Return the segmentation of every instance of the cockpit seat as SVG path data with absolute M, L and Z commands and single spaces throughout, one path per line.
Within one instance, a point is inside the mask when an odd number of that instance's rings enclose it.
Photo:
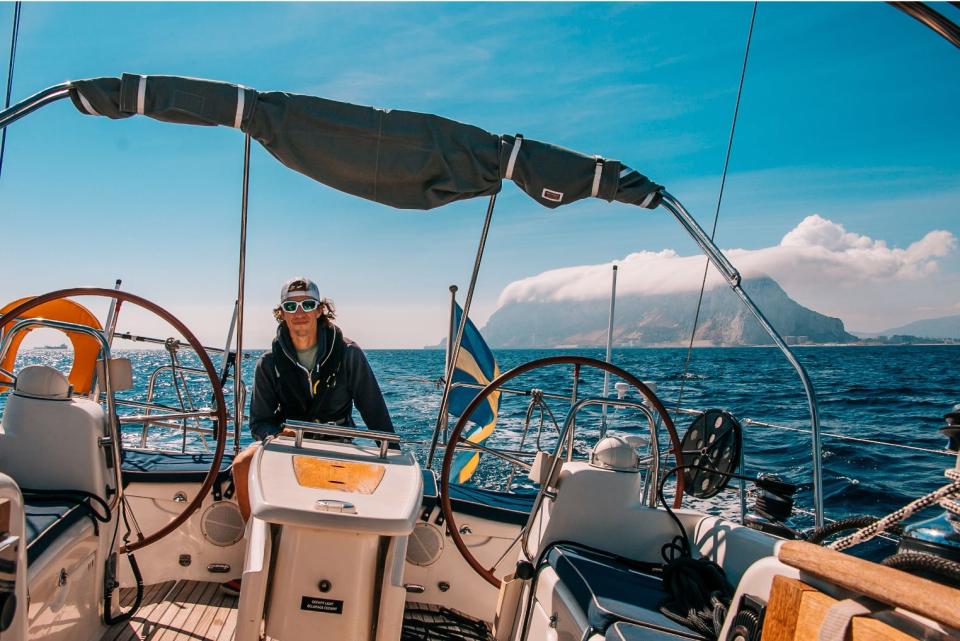
M 103 447 L 100 440 L 107 432 L 104 412 L 99 404 L 87 398 L 74 395 L 65 375 L 49 366 L 35 365 L 25 367 L 17 374 L 14 390 L 8 397 L 0 423 L 0 472 L 7 474 L 22 488 L 41 490 L 83 490 L 108 501 L 113 480 L 112 471 L 108 470 L 109 450 Z
M 134 483 L 199 483 L 203 481 L 213 461 L 213 453 L 175 453 L 159 451 L 124 449 L 122 462 L 123 480 L 125 484 Z M 229 476 L 233 455 L 224 453 L 216 481 L 222 484 Z
M 85 506 L 69 500 L 57 500 L 31 501 L 31 497 L 25 497 L 24 509 L 27 544 L 27 558 L 29 566 L 62 535 L 77 523 L 86 520 L 92 529 L 95 523 L 89 516 L 89 512 Z
M 573 597 L 592 630 L 602 635 L 609 633 L 626 635 L 621 637 L 607 635 L 606 639 L 627 639 L 631 641 L 652 639 L 669 640 L 677 638 L 690 639 L 703 639 L 699 635 L 662 614 L 658 605 L 667 597 L 661 579 L 640 566 L 607 554 L 568 544 L 557 544 L 549 550 L 539 572 L 551 568 Z M 638 636 L 641 632 L 625 626 L 625 623 L 644 628 L 646 636 Z
M 487 519 L 493 521 L 525 525 L 536 497 L 536 493 L 508 493 L 451 483 L 450 487 L 451 503 L 455 512 Z M 424 508 L 431 508 L 437 504 L 439 494 L 438 485 L 434 472 L 423 468 Z

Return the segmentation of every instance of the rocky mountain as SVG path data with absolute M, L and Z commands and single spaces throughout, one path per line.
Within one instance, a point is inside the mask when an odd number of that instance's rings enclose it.
M 960 339 L 960 315 L 915 321 L 905 325 L 880 332 L 856 333 L 859 337 L 870 338 L 881 336 L 907 336 L 924 337 L 934 339 Z
M 608 318 L 608 301 L 602 300 L 511 303 L 499 308 L 481 331 L 492 348 L 518 348 L 572 346 L 605 346 Z M 617 297 L 614 342 L 619 347 L 684 345 L 688 343 L 697 301 L 697 291 L 664 295 Z M 793 301 L 773 279 L 764 277 L 744 281 L 744 287 L 775 328 L 791 343 L 854 343 L 858 338 L 845 331 L 841 319 L 824 316 Z M 698 345 L 766 345 L 772 343 L 751 313 L 728 287 L 719 287 L 705 293 L 695 339 Z

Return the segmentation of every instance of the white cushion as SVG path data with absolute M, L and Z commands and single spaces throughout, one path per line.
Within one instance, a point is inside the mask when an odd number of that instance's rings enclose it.
M 133 388 L 133 380 L 132 365 L 130 360 L 126 358 L 111 358 L 109 362 L 109 370 L 111 381 L 111 385 L 114 392 L 129 390 Z M 101 390 L 103 389 L 104 374 L 103 365 L 103 359 L 97 361 L 96 368 L 97 381 Z
M 52 367 L 40 365 L 26 366 L 20 371 L 16 378 L 15 395 L 34 398 L 64 400 L 70 397 L 71 387 L 65 375 Z

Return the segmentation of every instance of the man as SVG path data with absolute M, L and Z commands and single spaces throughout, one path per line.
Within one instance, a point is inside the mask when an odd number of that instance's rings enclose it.
M 282 421 L 289 419 L 353 426 L 352 407 L 355 402 L 365 424 L 371 429 L 393 432 L 393 426 L 381 392 L 374 375 L 361 349 L 343 335 L 332 322 L 335 317 L 332 302 L 328 299 L 320 299 L 317 285 L 307 278 L 293 278 L 281 287 L 281 303 L 273 312 L 280 325 L 270 351 L 264 354 L 257 363 L 250 410 L 250 425 L 253 436 L 259 440 L 280 432 Z
M 249 416 L 251 432 L 258 441 L 281 432 L 283 422 L 288 419 L 353 426 L 352 408 L 355 403 L 367 428 L 380 431 L 395 432 L 377 381 L 360 347 L 345 337 L 333 322 L 336 314 L 331 300 L 320 298 L 317 285 L 307 278 L 299 277 L 285 282 L 281 288 L 280 303 L 273 311 L 279 326 L 271 348 L 257 362 Z M 259 445 L 255 443 L 236 456 L 232 468 L 238 505 L 245 521 L 250 517 L 248 483 L 249 467 Z M 236 594 L 239 590 L 239 579 L 221 585 L 225 592 Z

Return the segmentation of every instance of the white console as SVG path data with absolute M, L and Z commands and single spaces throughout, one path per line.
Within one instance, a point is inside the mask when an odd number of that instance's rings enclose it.
M 353 444 L 279 437 L 261 446 L 251 466 L 249 481 L 252 517 L 248 527 L 248 544 L 238 616 L 237 641 L 255 641 L 263 634 L 275 640 L 338 639 L 362 641 L 396 641 L 400 637 L 405 599 L 403 573 L 407 539 L 414 525 L 422 499 L 422 476 L 414 456 L 394 450 L 383 456 L 384 449 Z

